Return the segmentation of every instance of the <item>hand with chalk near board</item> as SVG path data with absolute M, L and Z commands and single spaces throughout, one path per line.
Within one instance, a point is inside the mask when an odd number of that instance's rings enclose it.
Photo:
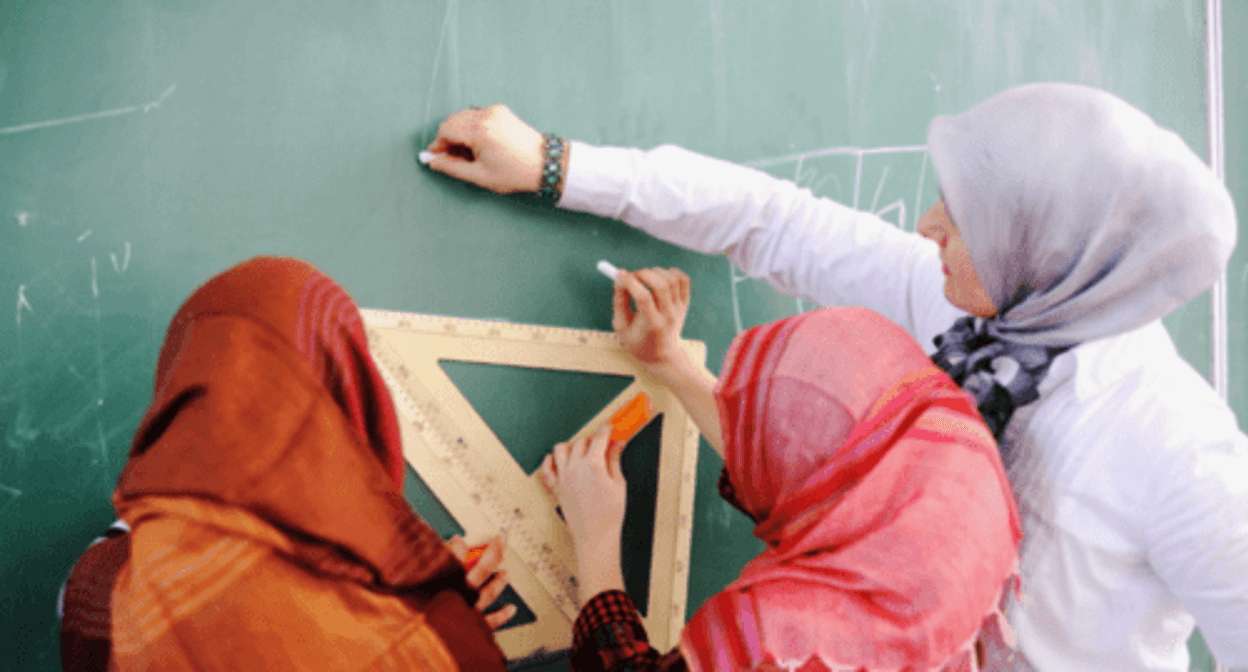
M 620 467 L 620 457 L 625 445 L 611 442 L 611 425 L 603 425 L 595 436 L 556 445 L 540 466 L 543 484 L 557 498 L 577 548 L 580 585 L 585 598 L 610 590 L 623 590 L 619 559 L 625 497 L 624 479 Z M 713 446 L 722 453 L 718 417 L 711 391 L 716 379 L 704 368 L 695 367 L 678 344 L 690 301 L 690 282 L 688 276 L 678 269 L 649 268 L 632 273 L 618 270 L 613 305 L 613 326 L 625 349 L 652 373 L 673 390 Z
M 483 108 L 473 108 L 456 113 L 441 124 L 434 140 L 420 158 L 430 168 L 503 194 L 522 192 L 537 192 L 541 187 L 544 167 L 543 136 L 518 118 L 503 104 Z M 555 192 L 562 191 L 562 175 L 566 174 L 568 155 L 565 145 L 557 164 L 560 177 L 555 187 Z
M 430 167 L 498 191 L 535 190 L 551 172 L 562 186 L 555 205 L 615 219 L 690 250 L 726 256 L 747 275 L 816 305 L 866 306 L 901 326 L 973 397 L 997 439 L 1025 515 L 1022 569 L 1027 600 L 1011 599 L 1007 608 L 1018 642 L 998 641 L 997 651 L 1035 669 L 1187 670 L 1186 640 L 1197 625 L 1216 659 L 1236 669 L 1248 663 L 1248 518 L 1230 512 L 1248 510 L 1248 442 L 1228 404 L 1178 353 L 1161 319 L 1211 287 L 1225 270 L 1237 236 L 1235 208 L 1224 185 L 1180 137 L 1117 96 L 1085 85 L 1042 83 L 1010 88 L 957 116 L 937 116 L 928 127 L 927 152 L 941 196 L 916 223 L 914 233 L 759 171 L 666 145 L 647 150 L 569 143 L 556 165 L 546 168 L 542 142 L 504 107 L 450 115 L 430 149 L 441 152 L 457 147 L 491 159 L 472 170 L 463 158 L 436 159 Z

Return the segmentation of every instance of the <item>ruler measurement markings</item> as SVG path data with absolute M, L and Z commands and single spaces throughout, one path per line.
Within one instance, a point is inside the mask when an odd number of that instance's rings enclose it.
M 493 527 L 506 533 L 509 543 L 536 574 L 563 609 L 570 620 L 574 620 L 579 609 L 575 592 L 575 575 L 552 557 L 541 554 L 541 542 L 533 538 L 521 523 L 506 513 L 518 508 L 500 500 L 487 485 L 496 479 L 487 472 L 483 473 L 461 454 L 471 447 L 453 427 L 448 428 L 436 403 L 428 401 L 430 397 L 414 378 L 410 376 L 398 384 L 403 393 L 401 403 L 424 442 L 446 462 L 448 472 L 483 510 Z M 401 359 L 382 343 L 376 350 L 385 352 L 386 368 L 393 368 Z M 427 403 L 417 403 L 413 398 L 425 400 Z
M 438 458 L 440 469 L 463 489 L 472 492 L 477 514 L 508 533 L 508 543 L 570 622 L 579 614 L 576 575 L 556 559 L 560 554 L 549 544 L 550 535 L 535 533 L 557 531 L 549 523 L 558 516 L 552 511 L 529 511 L 530 503 L 504 497 L 498 485 L 513 478 L 493 474 L 487 459 L 483 469 L 473 464 L 473 444 L 453 417 L 444 412 L 437 397 L 404 362 L 404 358 L 390 348 L 379 328 L 422 334 L 465 354 L 463 361 L 475 361 L 486 353 L 491 363 L 585 371 L 585 361 L 592 361 L 593 372 L 602 373 L 603 354 L 610 360 L 626 357 L 622 346 L 612 333 L 363 309 L 369 335 L 386 377 L 420 441 Z M 666 489 L 665 501 L 675 497 L 675 524 L 668 528 L 675 538 L 655 539 L 655 552 L 664 547 L 674 552 L 674 566 L 656 567 L 656 558 L 651 558 L 651 572 L 656 584 L 671 582 L 671 613 L 655 613 L 657 633 L 667 629 L 669 642 L 678 642 L 686 603 L 689 548 L 699 435 L 692 420 L 676 402 L 669 400 L 668 419 L 685 425 L 684 431 L 672 427 L 678 454 L 660 462 L 676 470 L 662 469 L 660 484 L 675 479 Z M 634 376 L 634 386 L 649 388 L 658 383 L 622 361 L 620 374 Z M 680 345 L 700 361 L 705 361 L 705 344 L 686 340 Z M 531 364 L 535 347 L 543 352 L 541 364 Z M 586 345 L 600 350 L 599 354 L 586 353 Z M 614 400 L 602 413 L 613 412 Z

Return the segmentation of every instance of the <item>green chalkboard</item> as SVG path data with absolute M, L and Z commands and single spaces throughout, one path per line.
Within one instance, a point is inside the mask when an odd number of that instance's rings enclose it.
M 536 208 L 440 177 L 420 168 L 414 157 L 443 116 L 464 106 L 505 102 L 536 127 L 594 143 L 647 147 L 670 142 L 797 180 L 819 193 L 877 211 L 908 230 L 937 197 L 930 165 L 920 148 L 932 115 L 958 112 L 1011 85 L 1040 80 L 1082 81 L 1114 91 L 1177 131 L 1203 156 L 1206 145 L 1203 2 L 1125 0 L 817 2 L 813 0 L 604 1 L 360 0 L 352 3 L 0 0 L 0 291 L 11 311 L 0 314 L 0 647 L 11 670 L 56 669 L 58 657 L 54 606 L 58 586 L 83 546 L 112 520 L 109 495 L 149 396 L 155 358 L 167 321 L 187 294 L 212 275 L 255 254 L 297 255 L 338 279 L 366 307 L 609 330 L 611 287 L 592 270 L 601 257 L 627 268 L 657 264 L 685 268 L 694 280 L 687 336 L 705 341 L 715 371 L 737 329 L 809 308 L 734 273 L 727 261 L 682 251 L 612 221 Z M 688 613 L 730 580 L 759 548 L 747 520 L 720 500 L 713 488 L 721 463 L 704 444 L 700 458 Z M 1187 359 L 1209 371 L 1209 300 L 1202 296 L 1166 321 Z M 554 423 L 516 430 L 530 441 L 548 438 Z M 1238 130 L 1237 185 L 1244 195 L 1244 134 Z M 434 519 L 436 503 L 413 489 L 411 501 Z M 1236 365 L 1237 404 L 1244 406 L 1242 358 Z M 480 406 L 505 405 L 514 395 L 485 395 Z M 1245 117 L 1243 92 L 1227 96 Z

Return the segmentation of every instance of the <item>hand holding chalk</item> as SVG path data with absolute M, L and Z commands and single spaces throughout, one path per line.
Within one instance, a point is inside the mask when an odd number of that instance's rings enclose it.
M 642 363 L 649 365 L 663 365 L 679 362 L 686 356 L 680 346 L 680 339 L 690 300 L 690 278 L 678 269 L 649 268 L 624 274 L 615 287 L 613 314 L 613 329 L 627 350 Z
M 539 188 L 543 161 L 543 136 L 501 104 L 484 108 L 462 110 L 451 115 L 441 124 L 435 138 L 421 155 L 420 160 L 432 169 L 491 190 L 498 193 L 533 192 Z
M 613 281 L 618 281 L 620 269 L 619 269 L 606 260 L 600 260 L 597 265 L 597 269 L 604 275 Z

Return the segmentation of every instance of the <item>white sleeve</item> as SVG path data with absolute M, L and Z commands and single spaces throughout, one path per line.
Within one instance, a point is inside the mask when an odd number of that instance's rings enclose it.
M 1194 618 L 1215 658 L 1223 665 L 1235 669 L 1248 669 L 1248 438 L 1234 428 L 1233 418 L 1225 440 L 1197 447 L 1158 476 L 1150 491 L 1153 507 L 1146 530 L 1149 562 Z M 1188 416 L 1190 421 L 1199 422 L 1201 418 Z
M 954 319 L 966 314 L 949 303 L 943 293 L 943 275 L 936 245 L 915 234 L 905 232 L 871 214 L 859 212 L 828 199 L 814 197 L 810 190 L 755 170 L 667 145 L 648 150 L 600 147 L 574 142 L 560 206 L 618 219 L 673 244 L 708 254 L 724 254 L 748 276 L 765 279 L 781 294 L 803 298 L 821 306 L 851 305 L 872 308 L 909 331 L 929 353 L 933 351 L 932 338 L 950 327 Z

